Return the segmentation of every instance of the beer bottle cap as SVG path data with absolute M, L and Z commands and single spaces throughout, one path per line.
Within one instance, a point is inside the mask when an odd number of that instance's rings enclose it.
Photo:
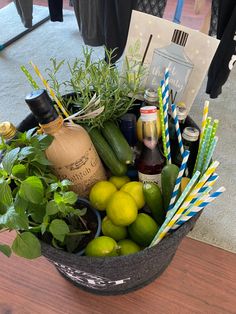
M 46 90 L 42 89 L 38 90 L 35 90 L 26 96 L 25 100 L 30 109 L 37 120 L 40 124 L 48 124 L 48 123 L 53 121 L 59 116 L 53 105 L 53 103 L 48 94 Z
M 183 133 L 182 135 L 184 139 L 192 142 L 197 141 L 199 137 L 199 130 L 197 128 L 191 127 L 186 127 L 185 129 L 184 127 Z
M 15 126 L 11 123 L 7 121 L 0 123 L 0 136 L 4 136 L 2 137 L 6 140 L 8 140 L 14 137 L 17 131 Z

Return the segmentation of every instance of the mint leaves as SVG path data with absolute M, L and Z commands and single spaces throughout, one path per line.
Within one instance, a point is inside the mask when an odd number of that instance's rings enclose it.
M 0 252 L 6 256 L 11 256 L 12 251 L 19 256 L 29 259 L 38 258 L 41 254 L 41 248 L 39 237 L 43 237 L 45 233 L 55 247 L 63 248 L 67 247 L 65 240 L 70 233 L 71 229 L 78 234 L 90 231 L 84 230 L 80 231 L 79 227 L 75 227 L 75 221 L 78 221 L 86 212 L 75 208 L 75 204 L 77 200 L 77 195 L 69 189 L 71 182 L 67 180 L 58 180 L 55 175 L 51 172 L 50 163 L 46 158 L 45 151 L 52 141 L 54 137 L 35 133 L 35 128 L 24 133 L 19 133 L 17 139 L 14 139 L 11 144 L 3 143 L 2 146 L 5 151 L 2 160 L 2 166 L 0 169 L 0 232 L 16 230 L 16 237 L 11 246 L 0 243 Z

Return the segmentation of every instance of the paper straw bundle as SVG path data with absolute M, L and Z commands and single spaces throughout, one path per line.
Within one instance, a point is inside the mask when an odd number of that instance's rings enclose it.
M 198 203 L 190 209 L 190 210 L 180 217 L 180 218 L 171 229 L 171 230 L 175 230 L 179 227 L 184 223 L 193 217 L 198 213 L 201 211 L 208 205 L 212 202 L 218 197 L 225 191 L 225 189 L 224 187 L 220 187 L 219 189 L 214 192 L 210 195 L 209 194 L 205 194 L 201 199 L 199 199 Z
M 219 162 L 215 160 L 210 166 L 201 178 L 192 191 L 191 190 L 194 185 L 199 177 L 201 172 L 197 171 L 196 171 L 183 192 L 172 210 L 170 210 L 163 224 L 154 238 L 150 245 L 150 247 L 155 245 L 161 241 L 161 240 L 168 232 L 174 225 L 188 207 L 190 203 L 198 194 L 200 190 L 204 185 L 206 182 L 215 171 L 219 164 Z M 188 195 L 189 191 L 191 193 Z
M 168 123 L 168 103 L 169 97 L 165 94 L 167 94 L 167 90 L 165 87 L 165 83 L 162 79 L 161 83 L 162 97 L 163 103 L 163 107 L 164 123 L 165 139 L 166 143 L 167 155 L 167 159 L 168 163 L 171 163 L 171 159 L 170 142 L 169 132 Z
M 167 214 L 174 206 L 175 201 L 178 194 L 181 181 L 186 168 L 186 167 L 190 152 L 187 149 L 183 154 L 183 158 L 179 171 L 175 184 L 172 194 Z
M 65 117 L 69 117 L 69 115 L 65 109 L 62 104 L 56 96 L 54 92 L 51 88 L 46 80 L 41 73 L 36 65 L 31 61 L 30 63 L 32 66 L 35 72 L 40 79 L 47 90 L 51 96 L 58 106 L 59 108 L 65 116 Z
M 158 87 L 158 93 L 159 103 L 160 117 L 161 125 L 162 135 L 162 139 L 163 145 L 164 155 L 167 161 L 168 161 L 168 154 L 167 150 L 166 141 L 164 118 L 164 112 L 163 107 L 162 92 L 161 87 Z

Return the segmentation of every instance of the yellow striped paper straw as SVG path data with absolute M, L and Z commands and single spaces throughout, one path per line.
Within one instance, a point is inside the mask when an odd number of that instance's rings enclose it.
M 200 141 L 203 135 L 207 120 L 208 113 L 209 107 L 209 101 L 206 100 L 204 104 L 203 115 L 201 128 Z
M 43 84 L 60 109 L 65 116 L 65 117 L 69 117 L 69 115 L 65 109 L 62 104 L 57 97 L 54 92 L 51 88 L 46 80 L 42 75 L 37 66 L 31 61 L 30 63 L 32 66 L 35 72 L 41 80 Z
M 155 245 L 161 241 L 176 222 L 178 220 L 189 205 L 192 199 L 196 197 L 199 191 L 208 179 L 215 171 L 219 164 L 219 163 L 220 162 L 216 161 L 211 164 L 211 165 L 196 185 L 193 190 L 189 195 L 184 202 L 180 207 L 175 214 L 168 223 L 161 228 L 150 245 L 151 246 Z

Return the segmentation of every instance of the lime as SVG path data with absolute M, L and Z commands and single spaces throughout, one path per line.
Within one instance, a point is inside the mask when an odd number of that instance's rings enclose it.
M 126 255 L 133 254 L 140 251 L 141 249 L 135 242 L 129 239 L 123 239 L 125 240 L 121 240 L 118 242 L 119 250 L 119 255 Z
M 139 210 L 140 209 L 145 205 L 145 203 L 143 191 L 143 183 L 141 182 L 135 181 L 131 181 L 133 182 L 129 182 L 122 186 L 121 191 L 127 192 L 131 196 L 132 196 L 135 201 Z
M 111 177 L 110 177 L 109 181 L 113 183 L 116 187 L 118 190 L 126 183 L 130 181 L 130 178 L 127 176 L 120 176 L 122 177 L 117 176 L 113 176 Z
M 118 247 L 116 241 L 113 239 L 109 237 L 105 236 L 101 236 L 96 238 L 95 238 L 89 242 L 87 246 L 86 245 L 85 254 L 87 256 L 102 257 L 109 256 L 116 256 L 118 255 L 117 251 Z
M 159 228 L 157 224 L 154 219 L 147 214 L 143 213 L 139 213 L 141 214 L 138 214 L 137 219 L 128 227 L 128 231 L 130 236 L 132 240 L 141 246 L 145 247 L 149 245 L 158 231 Z
M 113 224 L 111 220 L 106 216 L 105 216 L 102 221 L 102 231 L 103 235 L 110 237 L 117 241 L 124 239 L 127 237 L 127 228 L 123 226 L 118 226 Z
M 129 225 L 136 220 L 137 216 L 138 209 L 136 204 L 134 200 L 128 193 L 121 191 L 116 191 L 111 197 L 108 203 L 106 213 L 107 211 L 107 215 L 115 225 L 122 226 L 127 226 Z
M 92 206 L 98 210 L 102 211 L 106 209 L 107 205 L 108 202 L 113 193 L 117 191 L 117 190 L 114 184 L 108 181 L 100 181 L 93 185 L 89 195 L 89 199 L 91 203 Z

